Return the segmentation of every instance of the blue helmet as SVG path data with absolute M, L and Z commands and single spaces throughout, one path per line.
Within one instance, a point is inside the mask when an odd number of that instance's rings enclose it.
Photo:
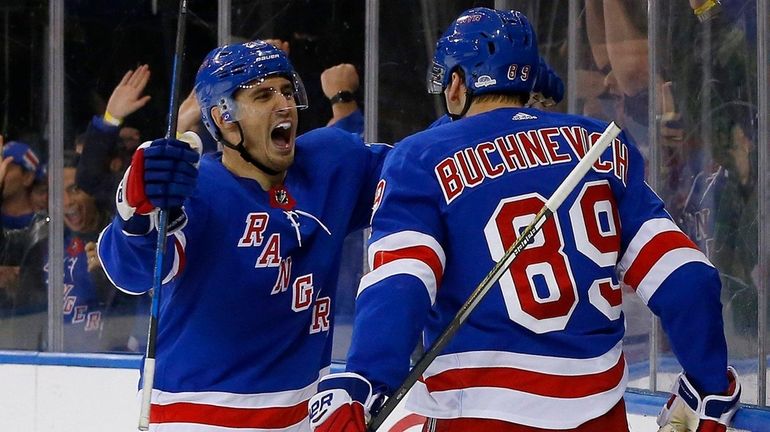
M 220 132 L 211 116 L 212 107 L 219 107 L 224 121 L 234 122 L 240 119 L 237 105 L 234 99 L 234 94 L 239 88 L 253 84 L 255 80 L 262 80 L 275 76 L 283 76 L 294 85 L 294 98 L 298 109 L 307 107 L 307 98 L 304 86 L 285 53 L 267 42 L 257 40 L 239 44 L 226 45 L 212 50 L 205 58 L 196 75 L 195 90 L 196 96 L 201 109 L 203 122 L 210 133 L 218 142 L 222 140 Z
M 558 103 L 564 98 L 564 85 L 561 79 L 545 61 L 545 60 L 541 58 L 539 64 L 539 69 L 536 81 L 532 91 L 537 93 L 541 93 L 545 98 L 553 100 L 554 103 Z
M 532 91 L 538 73 L 539 57 L 535 33 L 526 16 L 517 11 L 499 11 L 481 7 L 467 10 L 453 22 L 445 33 L 438 41 L 427 83 L 429 93 L 440 94 L 449 84 L 452 72 L 459 68 L 463 73 L 467 89 L 473 95 L 488 93 L 528 93 Z

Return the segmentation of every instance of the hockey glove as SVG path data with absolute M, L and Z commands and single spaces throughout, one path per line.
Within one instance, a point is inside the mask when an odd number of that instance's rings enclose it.
M 199 137 L 192 132 L 187 132 L 180 137 L 184 141 L 160 139 L 143 143 L 133 155 L 131 165 L 126 172 L 118 189 L 116 198 L 117 210 L 123 222 L 123 230 L 129 234 L 142 235 L 152 231 L 153 221 L 145 215 L 154 214 L 159 207 L 169 211 L 169 233 L 179 229 L 187 221 L 181 208 L 185 199 L 193 193 L 197 180 L 197 163 L 200 156 L 198 151 L 201 147 Z
M 672 390 L 673 394 L 658 416 L 657 422 L 660 427 L 659 432 L 725 432 L 733 416 L 739 407 L 741 389 L 735 369 L 728 366 L 728 378 L 729 386 L 727 395 L 709 395 L 702 397 L 691 384 L 684 373 L 680 374 Z
M 366 428 L 366 423 L 372 404 L 376 398 L 372 396 L 372 388 L 370 383 L 360 375 L 348 372 L 327 375 L 319 382 L 318 393 L 310 399 L 308 406 L 311 430 L 318 432 L 364 432 Z

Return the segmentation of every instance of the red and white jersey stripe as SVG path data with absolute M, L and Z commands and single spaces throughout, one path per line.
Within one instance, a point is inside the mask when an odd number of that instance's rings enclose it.
M 186 264 L 186 250 L 187 240 L 185 235 L 182 231 L 178 231 L 173 234 L 174 244 L 174 260 L 171 269 L 162 282 L 164 284 L 169 282 L 178 274 L 182 273 Z
M 477 351 L 443 355 L 436 359 L 413 389 L 407 401 L 407 409 L 427 417 L 440 418 L 490 418 L 539 428 L 558 429 L 573 428 L 610 410 L 622 397 L 626 387 L 628 373 L 621 342 L 604 354 L 593 358 L 577 359 L 495 351 Z
M 178 231 L 170 235 L 168 240 L 173 241 L 174 251 L 173 260 L 171 268 L 164 278 L 161 284 L 166 284 L 183 271 L 186 265 L 186 250 L 187 240 L 185 235 L 182 231 Z M 135 295 L 143 293 L 152 288 L 153 287 L 148 287 L 140 293 L 129 290 L 120 286 L 115 282 L 107 269 L 105 269 L 105 274 L 112 284 L 121 291 L 128 294 Z M 106 230 L 106 229 L 99 234 L 99 242 L 106 231 Z
M 431 236 L 415 231 L 402 231 L 384 237 L 372 243 L 368 249 L 369 266 L 373 270 L 362 278 L 359 286 L 358 295 L 369 287 L 391 276 L 402 274 L 417 277 L 426 288 L 432 305 L 435 301 L 436 293 L 443 275 L 446 259 L 443 249 L 439 243 Z
M 646 304 L 669 275 L 679 268 L 688 263 L 695 262 L 701 262 L 713 267 L 712 263 L 708 259 L 697 247 L 678 227 L 674 222 L 666 218 L 657 218 L 646 221 L 640 228 L 629 244 L 617 267 L 619 276 L 622 281 L 636 290 L 637 294 Z
M 156 432 L 212 432 L 216 431 L 259 432 L 309 432 L 309 427 L 307 402 L 316 392 L 318 380 L 302 389 L 271 393 L 245 394 L 222 392 L 169 392 L 153 389 L 150 423 L 150 430 Z M 330 371 L 326 368 L 318 375 L 323 376 Z

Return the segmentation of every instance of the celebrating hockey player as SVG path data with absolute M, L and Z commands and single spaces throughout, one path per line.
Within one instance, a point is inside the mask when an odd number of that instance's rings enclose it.
M 203 157 L 198 168 L 198 153 L 183 141 L 161 139 L 144 143 L 137 152 L 116 196 L 119 214 L 101 236 L 98 252 L 113 283 L 128 293 L 145 293 L 152 284 L 156 232 L 153 217 L 159 207 L 169 211 L 169 227 L 156 346 L 156 367 L 149 429 L 161 431 L 218 431 L 232 428 L 254 430 L 307 431 L 307 402 L 330 365 L 332 316 L 340 251 L 345 235 L 368 224 L 374 193 L 386 147 L 364 145 L 358 136 L 336 128 L 320 128 L 295 139 L 298 109 L 307 105 L 304 87 L 284 52 L 262 41 L 218 47 L 207 56 L 197 74 L 195 90 L 206 128 L 224 147 L 223 152 Z M 189 132 L 180 138 L 196 142 Z
M 644 161 L 629 137 L 622 132 L 500 279 L 413 388 L 406 407 L 428 418 L 424 431 L 628 431 L 624 400 L 628 371 L 621 346 L 624 330 L 620 284 L 628 285 L 660 319 L 684 371 L 675 392 L 658 420 L 664 430 L 724 431 L 737 407 L 740 391 L 733 368 L 728 369 L 722 322 L 718 271 L 672 221 L 658 196 L 644 183 Z M 597 120 L 522 107 L 530 97 L 539 62 L 536 36 L 527 18 L 519 12 L 475 8 L 462 13 L 438 42 L 428 83 L 430 93 L 444 93 L 448 112 L 457 120 L 405 138 L 387 157 L 377 191 L 368 254 L 372 271 L 362 279 L 358 293 L 352 343 L 345 372 L 324 377 L 310 404 L 311 424 L 315 431 L 364 431 L 365 419 L 405 381 L 412 352 L 422 332 L 427 348 L 447 326 L 465 300 L 526 227 L 607 125 Z

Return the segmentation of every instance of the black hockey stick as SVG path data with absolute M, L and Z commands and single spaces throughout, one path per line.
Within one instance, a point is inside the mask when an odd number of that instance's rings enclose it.
M 163 262 L 166 240 L 168 215 L 166 209 L 159 209 L 157 224 L 157 239 L 153 279 L 151 313 L 149 325 L 147 346 L 142 377 L 143 383 L 138 430 L 145 431 L 149 429 L 151 401 L 155 370 L 155 354 L 159 308 L 161 292 Z M 187 0 L 180 0 L 179 6 L 175 47 L 172 71 L 171 89 L 165 138 L 170 139 L 176 138 L 177 121 L 179 106 L 179 89 L 181 72 L 184 53 L 184 43 L 186 26 Z
M 526 227 L 493 268 L 475 289 L 446 328 L 414 366 L 402 384 L 386 402 L 378 413 L 367 426 L 367 431 L 376 431 L 384 422 L 433 361 L 443 350 L 482 299 L 509 268 L 512 263 L 522 250 L 533 240 L 535 236 L 542 228 L 546 220 L 555 212 L 565 199 L 575 188 L 603 152 L 615 139 L 621 130 L 613 121 L 608 126 L 597 141 L 573 169 L 537 214 L 532 222 Z

